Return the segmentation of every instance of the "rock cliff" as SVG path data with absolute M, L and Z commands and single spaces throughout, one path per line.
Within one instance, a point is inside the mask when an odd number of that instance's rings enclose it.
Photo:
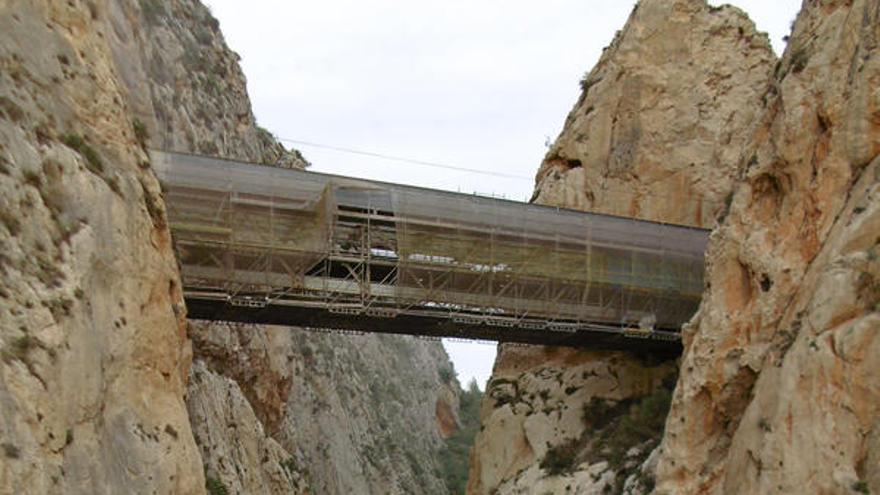
M 597 64 L 581 81 L 582 94 L 568 116 L 563 130 L 551 147 L 538 171 L 535 202 L 645 219 L 712 228 L 717 213 L 723 209 L 737 172 L 736 164 L 747 137 L 744 131 L 756 119 L 775 58 L 766 35 L 758 32 L 745 14 L 732 6 L 710 7 L 703 0 L 671 1 L 643 0 L 635 7 L 627 23 L 603 53 Z
M 437 370 L 451 368 L 440 343 L 400 337 L 331 335 L 278 327 L 242 327 L 194 322 L 189 329 L 194 343 L 195 364 L 187 393 L 187 404 L 209 483 L 236 493 L 440 493 L 446 488 L 436 465 L 443 438 L 437 411 L 453 411 L 451 428 L 456 428 L 458 382 L 444 382 Z M 148 134 L 159 147 L 301 168 L 308 164 L 297 151 L 287 151 L 255 123 L 236 54 L 226 47 L 216 21 L 204 6 L 193 0 L 166 1 L 140 0 L 124 17 L 133 20 L 130 36 L 118 36 L 116 62 L 125 68 L 126 86 Z
M 880 364 L 880 245 L 880 48 L 880 1 L 857 0 L 806 2 L 795 23 L 786 52 L 774 71 L 757 126 L 750 132 L 741 156 L 742 179 L 737 186 L 725 223 L 713 233 L 708 253 L 707 288 L 700 311 L 686 331 L 686 347 L 658 469 L 658 493 L 878 493 L 880 487 L 880 384 L 876 379 Z
M 270 133 L 256 124 L 246 89 L 246 80 L 238 64 L 239 56 L 227 47 L 220 31 L 218 22 L 198 0 L 140 0 L 108 2 L 108 15 L 113 28 L 109 33 L 114 61 L 125 88 L 131 110 L 142 125 L 143 135 L 150 137 L 150 145 L 159 149 L 203 154 L 303 169 L 308 164 L 298 151 L 285 149 Z
M 124 84 L 114 61 L 108 3 L 25 0 L 0 3 L 0 245 L 0 446 L 0 494 L 159 493 L 204 493 L 201 459 L 192 434 L 183 398 L 191 357 L 178 275 L 157 181 L 138 139 Z
M 467 493 L 525 494 L 533 493 L 602 493 L 625 482 L 624 471 L 631 470 L 658 444 L 669 393 L 676 376 L 675 361 L 657 362 L 628 355 L 622 352 L 591 352 L 566 348 L 505 346 L 496 364 L 482 404 L 482 427 L 474 445 Z M 630 435 L 628 422 L 645 420 L 642 414 L 660 406 L 658 429 L 647 434 Z
M 537 175 L 535 202 L 659 221 L 710 227 L 724 214 L 727 201 L 740 171 L 740 150 L 748 141 L 748 131 L 760 114 L 775 60 L 768 40 L 741 11 L 732 7 L 711 7 L 702 0 L 644 0 L 635 7 L 627 23 L 603 53 L 597 65 L 581 80 L 582 94 L 569 115 L 562 133 L 548 151 Z M 501 346 L 484 402 L 483 427 L 472 456 L 468 493 L 578 493 L 637 492 L 649 489 L 663 424 L 649 419 L 665 416 L 677 363 L 655 363 L 631 354 Z M 652 425 L 650 430 L 632 426 L 639 423 Z
M 192 334 L 198 360 L 187 400 L 197 438 L 207 465 L 206 473 L 229 487 L 243 486 L 257 492 L 246 480 L 255 471 L 263 478 L 280 478 L 278 474 L 290 475 L 289 484 L 279 483 L 260 493 L 290 493 L 290 486 L 312 493 L 446 493 L 446 488 L 439 463 L 439 453 L 443 445 L 442 411 L 450 411 L 455 426 L 459 383 L 443 371 L 452 369 L 440 344 L 411 337 L 383 335 L 342 335 L 271 326 L 256 328 L 233 325 L 194 323 Z M 239 415 L 210 417 L 211 411 L 226 407 L 224 394 L 230 386 L 237 388 L 233 393 L 250 406 Z M 252 450 L 248 443 L 261 435 L 229 435 L 226 431 L 252 430 L 255 419 L 262 433 L 263 450 Z M 286 473 L 276 473 L 278 463 L 267 459 L 263 451 L 279 454 Z
M 323 493 L 442 493 L 446 488 L 437 462 L 444 436 L 457 427 L 457 385 L 440 343 L 400 337 L 323 335 L 276 327 L 236 327 L 187 322 L 159 185 L 149 167 L 148 147 L 212 154 L 288 167 L 308 165 L 297 151 L 287 151 L 255 123 L 237 56 L 226 47 L 216 20 L 195 0 L 7 1 L 0 9 L 0 261 L 0 412 L 0 493 L 205 493 Z M 196 342 L 195 363 L 189 336 Z

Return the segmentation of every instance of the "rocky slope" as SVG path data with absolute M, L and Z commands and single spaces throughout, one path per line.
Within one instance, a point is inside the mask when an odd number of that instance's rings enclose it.
M 107 6 L 104 2 L 58 2 L 38 0 L 17 0 L 0 3 L 0 238 L 0 443 L 0 493 L 16 494 L 87 493 L 204 493 L 204 484 L 200 456 L 192 434 L 183 398 L 191 357 L 178 276 L 157 182 L 137 140 L 125 89 L 114 60 Z
M 758 33 L 744 13 L 732 7 L 710 7 L 702 0 L 644 0 L 637 5 L 625 26 L 581 83 L 583 91 L 538 172 L 535 202 L 674 223 L 711 227 L 725 212 L 727 199 L 740 170 L 738 157 L 747 140 L 747 130 L 760 113 L 775 59 L 765 34 Z M 638 480 L 639 464 L 656 461 L 657 453 L 648 458 L 661 437 L 662 421 L 650 432 L 631 427 L 645 415 L 664 417 L 669 394 L 676 371 L 675 363 L 653 363 L 625 353 L 605 353 L 501 346 L 483 406 L 483 431 L 478 437 L 472 459 L 469 493 L 588 493 L 645 490 L 651 479 Z
M 437 456 L 443 445 L 443 417 L 448 417 L 454 429 L 456 422 L 458 382 L 442 371 L 452 369 L 440 344 L 404 336 L 331 334 L 272 326 L 256 328 L 242 326 L 195 323 L 192 333 L 198 358 L 187 398 L 197 440 L 202 449 L 208 473 L 228 487 L 242 487 L 242 493 L 289 493 L 288 485 L 313 493 L 446 493 L 446 489 Z M 217 408 L 226 408 L 224 394 L 230 386 L 238 388 L 232 395 L 243 396 L 251 411 L 243 415 L 211 416 Z M 256 472 L 264 479 L 289 477 L 289 484 L 279 483 L 262 492 L 246 480 Z M 263 446 L 255 450 L 248 445 L 261 435 L 239 433 L 257 428 L 264 435 Z M 279 454 L 284 473 L 277 472 Z
M 701 0 L 643 0 L 635 7 L 625 27 L 605 49 L 597 65 L 581 80 L 582 94 L 568 116 L 563 131 L 550 148 L 538 173 L 534 200 L 538 202 L 664 222 L 711 227 L 730 192 L 737 172 L 736 164 L 747 137 L 744 131 L 757 118 L 770 70 L 776 61 L 765 34 L 758 32 L 745 14 L 732 6 L 711 7 Z
M 443 435 L 457 428 L 457 382 L 450 378 L 448 360 L 439 343 L 396 337 L 317 335 L 281 328 L 244 328 L 189 323 L 197 346 L 193 363 L 178 275 L 157 181 L 150 170 L 146 146 L 218 155 L 300 168 L 307 164 L 296 151 L 288 152 L 255 123 L 236 55 L 226 47 L 216 21 L 202 4 L 192 0 L 6 2 L 0 9 L 0 230 L 2 277 L 0 300 L 0 418 L 0 493 L 205 493 L 305 493 L 441 493 L 446 487 L 436 468 Z
M 659 493 L 880 493 L 880 332 L 880 157 L 880 2 L 873 0 L 805 2 L 784 55 L 772 77 L 762 116 L 741 156 L 743 175 L 725 222 L 714 234 L 709 248 L 708 287 L 700 311 L 686 333 L 686 348 L 658 470 Z
M 206 7 L 196 0 L 139 0 L 108 2 L 108 17 L 113 29 L 109 33 L 114 61 L 125 88 L 131 110 L 142 123 L 144 134 L 150 137 L 150 146 L 164 150 L 189 152 L 298 168 L 306 167 L 307 163 L 297 150 L 288 151 L 274 139 L 270 133 L 256 124 L 247 94 L 245 78 L 238 64 L 239 57 L 226 46 L 218 22 Z
M 530 493 L 567 493 L 566 487 L 578 486 L 578 493 L 601 493 L 617 484 L 616 476 L 630 461 L 627 457 L 643 457 L 655 446 L 659 436 L 625 438 L 618 433 L 620 418 L 643 399 L 658 392 L 667 394 L 675 379 L 676 367 L 674 362 L 654 362 L 618 352 L 590 352 L 565 348 L 505 347 L 496 364 L 482 407 L 482 427 L 474 445 L 467 493 L 525 494 Z

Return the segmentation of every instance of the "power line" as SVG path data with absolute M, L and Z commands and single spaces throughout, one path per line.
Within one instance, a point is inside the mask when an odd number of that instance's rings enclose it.
M 396 156 L 356 149 L 287 138 L 276 137 L 277 140 L 294 144 L 319 148 L 340 152 L 372 157 L 394 161 L 463 172 L 521 180 L 533 181 L 534 178 L 519 175 L 468 168 L 435 162 Z M 601 188 L 602 192 L 618 198 L 622 194 L 633 195 L 639 192 L 618 184 L 614 184 L 610 190 L 607 185 Z M 665 194 L 658 191 L 650 191 L 649 196 L 680 200 L 679 196 Z M 712 204 L 720 204 L 721 200 L 711 200 L 704 198 L 701 202 Z M 614 188 L 625 189 L 622 191 L 613 191 Z
M 303 146 L 308 146 L 340 152 L 372 157 L 388 160 L 444 169 L 513 179 L 533 181 L 533 178 L 514 174 L 510 174 L 462 167 L 441 163 L 416 159 L 401 157 L 344 147 L 335 146 L 287 138 L 277 137 L 279 141 L 286 142 Z

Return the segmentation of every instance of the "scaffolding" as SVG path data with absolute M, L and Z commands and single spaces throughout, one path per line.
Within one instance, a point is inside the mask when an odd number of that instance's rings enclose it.
M 174 153 L 153 152 L 153 164 L 163 184 L 170 223 L 180 260 L 186 301 L 212 301 L 226 305 L 225 316 L 235 313 L 228 308 L 273 309 L 265 314 L 285 315 L 283 308 L 298 308 L 338 315 L 326 321 L 350 321 L 344 327 L 376 332 L 374 319 L 395 320 L 407 316 L 446 321 L 444 333 L 468 337 L 455 328 L 491 327 L 497 341 L 518 330 L 576 333 L 583 330 L 613 332 L 634 337 L 676 341 L 678 328 L 696 311 L 703 288 L 703 256 L 708 236 L 705 230 L 421 188 Z M 271 317 L 269 323 L 297 323 L 294 310 L 287 310 L 289 317 Z

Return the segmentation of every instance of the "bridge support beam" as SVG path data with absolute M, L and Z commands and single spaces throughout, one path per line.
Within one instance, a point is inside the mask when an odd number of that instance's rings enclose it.
M 264 307 L 251 307 L 233 306 L 221 300 L 187 299 L 188 317 L 194 319 L 291 326 L 313 329 L 364 331 L 375 333 L 400 334 L 484 340 L 511 343 L 573 347 L 594 350 L 621 350 L 660 357 L 677 357 L 681 352 L 680 341 L 675 341 L 627 336 L 623 331 L 616 332 L 605 329 L 568 331 L 529 328 L 522 326 L 500 327 L 477 323 L 456 322 L 449 318 L 442 318 L 404 314 L 391 318 L 367 314 L 353 315 L 334 313 L 322 308 L 268 305 Z

